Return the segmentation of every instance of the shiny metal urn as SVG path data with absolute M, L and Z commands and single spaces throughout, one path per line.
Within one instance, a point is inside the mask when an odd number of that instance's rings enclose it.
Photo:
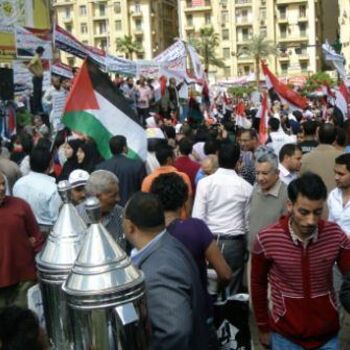
M 80 252 L 70 274 L 63 285 L 63 289 L 67 297 L 74 335 L 74 350 L 139 350 L 148 349 L 149 327 L 145 295 L 144 278 L 143 273 L 132 265 L 129 258 L 100 222 L 100 204 L 97 198 L 91 197 L 86 200 L 86 210 L 92 223 L 89 229 Z
M 82 241 L 87 232 L 87 227 L 70 201 L 70 194 L 71 188 L 68 181 L 61 181 L 58 185 L 58 190 L 62 199 L 63 203 L 59 216 L 54 226 L 47 239 L 45 246 L 36 258 L 40 286 L 44 307 L 44 311 L 46 326 L 52 349 L 62 350 L 73 349 L 73 339 L 71 329 L 68 318 L 68 308 L 66 302 L 65 295 L 62 290 L 62 285 L 69 273 L 77 257 L 81 247 Z

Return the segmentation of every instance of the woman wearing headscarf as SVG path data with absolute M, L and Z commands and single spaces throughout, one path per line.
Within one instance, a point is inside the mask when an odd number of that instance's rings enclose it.
M 79 165 L 77 157 L 77 152 L 79 148 L 83 145 L 83 141 L 79 139 L 72 139 L 74 140 L 69 140 L 65 145 L 64 149 L 64 153 L 67 160 L 66 161 L 63 166 L 62 171 L 59 177 L 58 176 L 58 181 L 67 180 L 69 176 L 72 171 L 79 168 Z

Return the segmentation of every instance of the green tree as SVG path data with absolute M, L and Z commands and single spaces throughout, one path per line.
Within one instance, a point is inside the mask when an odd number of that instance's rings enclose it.
M 327 72 L 317 72 L 309 77 L 306 82 L 302 90 L 303 95 L 307 95 L 315 91 L 319 88 L 323 86 L 328 86 L 332 87 L 336 84 L 335 80 L 332 79 Z
M 261 34 L 257 36 L 253 36 L 251 40 L 245 45 L 240 48 L 237 54 L 238 57 L 243 56 L 250 57 L 254 59 L 255 66 L 256 84 L 257 88 L 259 88 L 260 74 L 260 65 L 261 59 L 266 58 L 270 55 L 278 55 L 278 50 L 275 44 L 271 40 L 266 40 L 264 35 Z
M 131 59 L 134 52 L 135 53 L 139 53 L 143 52 L 142 48 L 138 42 L 133 40 L 131 36 L 127 36 L 127 35 L 121 38 L 117 38 L 116 41 L 117 51 L 125 54 L 126 59 Z
M 225 68 L 225 63 L 220 59 L 216 58 L 216 48 L 219 46 L 220 42 L 219 34 L 214 32 L 214 27 L 203 27 L 196 33 L 190 39 L 190 44 L 197 50 L 198 54 L 202 57 L 205 70 L 209 71 L 209 65 L 215 66 L 221 68 Z

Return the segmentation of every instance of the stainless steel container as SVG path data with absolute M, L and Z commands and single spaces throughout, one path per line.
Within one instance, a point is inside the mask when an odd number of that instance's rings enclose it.
M 38 271 L 39 280 L 44 306 L 44 312 L 48 336 L 53 349 L 62 350 L 73 349 L 71 326 L 69 325 L 68 310 L 64 294 L 62 290 L 62 285 L 69 273 L 76 259 L 81 247 L 82 240 L 86 234 L 87 228 L 85 224 L 70 201 L 70 192 L 71 188 L 68 181 L 61 181 L 58 185 L 58 190 L 61 196 L 63 203 L 59 216 L 53 228 L 48 237 L 45 245 L 42 251 L 37 255 L 36 260 Z
M 149 330 L 148 318 L 145 298 L 144 279 L 143 273 L 132 265 L 129 258 L 99 221 L 100 221 L 100 204 L 97 198 L 93 197 L 86 200 L 86 210 L 92 223 L 88 230 L 88 232 L 76 261 L 67 279 L 63 285 L 63 289 L 66 295 L 73 327 L 74 339 L 74 350 L 141 350 L 148 348 Z

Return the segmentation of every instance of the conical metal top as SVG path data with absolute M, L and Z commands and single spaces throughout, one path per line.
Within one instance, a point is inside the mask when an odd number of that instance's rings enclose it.
M 68 181 L 61 181 L 58 185 L 58 190 L 61 196 L 63 203 L 59 216 L 53 228 L 48 237 L 44 249 L 36 256 L 36 261 L 39 272 L 40 279 L 57 280 L 57 283 L 62 283 L 65 278 L 68 274 L 78 254 L 81 247 L 81 242 L 87 231 L 87 227 L 79 215 L 75 207 L 70 202 L 70 195 L 71 187 Z
M 132 301 L 137 299 L 144 294 L 144 280 L 143 273 L 131 264 L 129 257 L 115 241 L 109 233 L 99 221 L 100 215 L 100 205 L 97 198 L 89 198 L 86 202 L 86 210 L 92 222 L 82 246 L 81 250 L 67 279 L 62 288 L 68 296 L 68 302 L 71 307 L 81 309 L 90 309 L 114 306 Z

